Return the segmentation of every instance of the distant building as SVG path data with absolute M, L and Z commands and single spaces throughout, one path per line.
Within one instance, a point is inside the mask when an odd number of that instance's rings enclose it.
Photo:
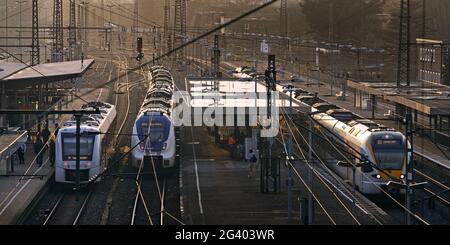
M 417 45 L 418 56 L 417 71 L 418 71 L 417 78 L 419 80 L 426 81 L 439 84 L 450 85 L 450 75 L 448 70 L 450 62 L 449 52 L 450 44 L 442 41 L 427 39 L 416 39 Z

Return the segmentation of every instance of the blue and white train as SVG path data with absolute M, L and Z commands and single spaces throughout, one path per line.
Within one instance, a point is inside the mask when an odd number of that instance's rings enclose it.
M 102 102 L 90 102 L 81 108 L 85 110 L 93 110 L 100 109 L 101 115 L 86 115 L 81 118 L 80 157 L 80 180 L 81 184 L 86 184 L 97 177 L 103 170 L 106 165 L 107 154 L 109 144 L 117 114 L 115 106 Z M 72 120 L 65 123 L 60 130 L 56 138 L 55 151 L 55 181 L 58 183 L 72 184 L 76 182 L 76 122 L 74 118 Z
M 156 66 L 151 68 L 149 79 L 150 80 L 148 93 L 147 92 L 143 103 L 134 125 L 131 143 L 132 150 L 132 165 L 139 168 L 143 164 L 151 163 L 155 164 L 155 168 L 164 169 L 169 169 L 175 167 L 177 152 L 175 128 L 172 121 L 173 100 L 174 84 L 174 80 L 167 68 L 160 66 Z

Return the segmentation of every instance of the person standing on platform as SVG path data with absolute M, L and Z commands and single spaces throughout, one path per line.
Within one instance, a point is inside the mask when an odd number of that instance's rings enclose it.
M 228 142 L 230 153 L 230 158 L 234 159 L 235 147 L 236 143 L 236 139 L 234 135 L 230 135 L 228 138 Z
M 51 164 L 52 167 L 54 167 L 55 161 L 55 140 L 53 139 L 51 139 L 49 145 L 50 150 L 49 153 L 49 160 Z
M 34 144 L 34 152 L 36 156 L 36 161 L 38 165 L 38 167 L 41 167 L 43 165 L 44 145 L 44 144 L 41 137 L 39 136 L 38 136 L 35 143 Z
M 43 143 L 46 144 L 47 144 L 50 138 L 51 134 L 51 133 L 48 128 L 48 125 L 46 125 L 42 131 L 41 135 L 43 140 Z
M 251 179 L 255 178 L 256 174 L 257 164 L 258 160 L 256 156 L 256 155 L 253 150 L 250 150 L 249 153 L 250 158 L 249 159 L 249 171 L 248 178 Z
M 21 147 L 20 147 L 17 152 L 17 153 L 19 160 L 19 165 L 25 164 L 25 156 L 24 149 Z

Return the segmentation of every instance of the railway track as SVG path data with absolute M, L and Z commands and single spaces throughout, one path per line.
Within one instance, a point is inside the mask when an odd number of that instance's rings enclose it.
M 184 224 L 170 213 L 169 207 L 166 207 L 166 197 L 171 194 L 169 187 L 174 183 L 178 184 L 177 178 L 171 178 L 167 170 L 158 169 L 154 162 L 144 164 L 144 161 L 142 160 L 135 178 L 136 191 L 135 192 L 133 208 L 130 223 L 132 225 L 151 225 Z M 136 82 L 136 86 L 140 85 Z
M 53 204 L 49 208 L 50 212 L 44 221 L 42 225 L 78 225 L 81 218 L 85 210 L 90 199 L 92 194 L 92 190 L 82 193 L 74 194 L 76 193 L 62 192 L 55 196 L 57 197 Z M 77 201 L 77 194 L 78 196 L 79 199 Z
M 130 95 L 130 83 L 129 76 L 128 74 L 124 77 L 125 83 L 121 85 L 121 79 L 117 79 L 114 86 L 115 88 L 115 104 L 117 108 L 120 108 L 120 111 L 124 111 L 124 113 L 120 114 L 124 116 L 119 122 L 113 142 L 113 149 L 115 149 L 116 154 L 122 154 L 127 150 L 124 148 L 120 150 L 121 146 L 124 147 L 127 145 L 126 140 L 126 136 L 122 135 L 127 125 L 130 124 L 131 96 Z M 108 224 L 110 217 L 110 213 L 113 205 L 114 199 L 113 197 L 117 190 L 120 183 L 120 178 L 115 178 L 109 191 L 107 196 L 106 203 L 104 207 L 102 212 L 100 221 L 102 225 Z M 126 160 L 125 160 L 118 163 L 114 166 L 109 166 L 105 172 L 117 172 L 119 175 L 123 173 Z M 119 67 L 117 76 L 119 76 L 122 71 L 126 73 L 128 68 L 128 64 L 126 56 L 119 57 L 119 61 L 118 63 Z M 125 102 L 120 96 L 121 94 L 125 94 Z M 125 91 L 124 93 L 120 93 L 120 91 Z
M 426 195 L 422 201 L 433 200 L 440 202 L 443 205 L 448 208 L 450 208 L 450 188 L 446 185 L 439 181 L 429 175 L 426 174 L 419 170 L 415 169 L 414 171 L 416 175 L 416 176 L 420 178 L 417 180 L 423 180 L 427 182 L 428 182 L 428 186 L 426 187 L 422 190 L 425 194 Z

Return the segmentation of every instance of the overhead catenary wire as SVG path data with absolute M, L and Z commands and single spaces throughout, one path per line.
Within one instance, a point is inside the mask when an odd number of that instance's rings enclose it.
M 299 173 L 290 160 L 292 159 L 287 159 L 287 163 L 292 167 L 292 169 L 297 176 L 303 184 L 307 190 L 312 196 L 316 201 L 324 212 L 325 214 L 328 218 L 333 224 L 333 225 L 337 225 L 336 221 L 333 219 L 327 210 L 324 206 L 319 200 L 310 187 Z M 283 133 L 282 135 L 283 145 L 285 149 L 285 152 L 288 152 L 286 146 Z
M 218 26 L 200 35 L 189 41 L 174 48 L 159 56 L 154 59 L 155 62 L 167 57 L 181 49 L 182 49 L 220 30 L 242 19 L 263 9 L 273 4 L 279 0 L 272 0 L 265 3 L 230 20 L 225 23 Z M 95 91 L 100 88 L 107 86 L 113 83 L 119 79 L 130 74 L 138 70 L 142 69 L 142 67 L 147 66 L 153 63 L 153 61 L 149 61 L 136 67 L 128 69 L 124 74 L 118 74 L 117 77 L 111 78 L 109 81 L 102 83 L 80 95 L 82 97 L 87 95 Z M 67 105 L 74 101 L 72 99 L 64 102 L 63 105 Z M 48 111 L 53 110 L 57 107 L 55 105 L 50 107 Z
M 286 119 L 286 123 L 289 129 L 291 135 L 292 135 L 295 142 L 302 155 L 305 160 L 304 162 L 313 172 L 324 185 L 331 193 L 336 199 L 339 203 L 344 209 L 358 225 L 362 225 L 361 224 L 360 222 L 342 201 L 338 196 L 325 181 L 324 181 L 322 176 L 316 171 L 314 167 L 311 166 L 311 163 L 306 160 L 307 159 L 296 138 L 293 131 L 292 131 L 288 121 Z M 316 154 L 317 159 L 322 162 L 322 161 Z M 283 117 L 286 118 L 285 115 L 287 113 L 283 113 Z M 284 135 L 282 132 L 283 141 L 284 143 Z M 312 150 L 312 146 L 310 146 L 311 148 Z

